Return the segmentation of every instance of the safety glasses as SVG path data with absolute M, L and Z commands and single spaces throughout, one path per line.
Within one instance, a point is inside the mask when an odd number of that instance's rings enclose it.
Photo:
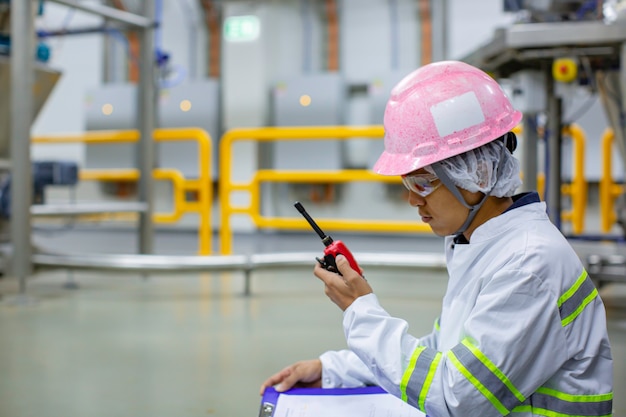
M 434 186 L 432 183 L 438 179 L 438 177 L 432 174 L 428 173 L 423 174 L 418 174 L 402 175 L 402 181 L 405 187 L 409 190 L 421 196 L 421 197 L 425 197 L 429 195 L 441 186 L 443 182 L 440 182 Z

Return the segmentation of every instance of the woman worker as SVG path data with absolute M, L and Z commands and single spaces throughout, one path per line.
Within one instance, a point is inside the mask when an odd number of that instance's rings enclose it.
M 406 76 L 393 90 L 384 113 L 385 149 L 373 168 L 380 175 L 399 175 L 409 192 L 409 202 L 437 236 L 445 236 L 445 250 L 449 280 L 440 315 L 431 333 L 419 338 L 408 334 L 406 321 L 389 315 L 381 306 L 367 281 L 340 254 L 336 260 L 340 275 L 316 265 L 313 273 L 324 283 L 327 296 L 343 311 L 343 326 L 349 350 L 324 352 L 319 358 L 298 362 L 269 377 L 261 386 L 261 392 L 273 384 L 281 392 L 294 386 L 349 387 L 377 385 L 431 416 L 607 416 L 612 414 L 612 361 L 603 303 L 576 253 L 546 215 L 546 207 L 536 192 L 514 195 L 521 183 L 519 163 L 511 154 L 515 147 L 515 136 L 511 131 L 523 116 L 513 108 L 500 86 L 484 72 L 461 62 L 447 61 L 427 65 Z

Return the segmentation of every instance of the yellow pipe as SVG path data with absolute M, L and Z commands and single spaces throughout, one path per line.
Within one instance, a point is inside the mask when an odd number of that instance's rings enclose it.
M 154 130 L 152 138 L 156 141 L 184 141 L 195 140 L 198 145 L 198 162 L 199 172 L 197 180 L 186 180 L 179 172 L 172 170 L 154 170 L 152 175 L 156 179 L 171 179 L 174 189 L 174 212 L 165 214 L 157 213 L 153 216 L 153 221 L 169 223 L 176 221 L 186 212 L 197 212 L 199 216 L 199 254 L 206 255 L 211 254 L 211 218 L 212 182 L 210 165 L 211 159 L 211 139 L 207 132 L 198 128 L 162 128 Z M 140 135 L 137 130 L 122 130 L 118 131 L 91 131 L 78 134 L 72 134 L 32 137 L 31 142 L 37 144 L 54 144 L 83 143 L 89 145 L 100 145 L 138 142 Z M 139 171 L 135 169 L 117 169 L 103 170 L 81 169 L 78 176 L 82 180 L 118 181 L 136 181 L 139 177 Z M 185 190 L 197 192 L 199 202 L 191 204 L 185 201 Z
M 562 213 L 562 219 L 572 221 L 572 229 L 574 233 L 579 234 L 584 231 L 584 221 L 587 202 L 587 183 L 584 172 L 585 172 L 584 162 L 585 152 L 585 136 L 582 128 L 577 125 L 570 125 L 563 128 L 563 135 L 571 137 L 573 141 L 573 175 L 571 184 L 564 184 L 561 189 L 561 194 L 570 195 L 572 202 L 572 210 Z
M 247 211 L 257 227 L 285 229 L 305 229 L 310 228 L 307 222 L 300 219 L 269 218 L 260 216 L 259 204 L 260 182 L 289 182 L 312 183 L 316 182 L 341 183 L 356 181 L 381 182 L 381 176 L 367 170 L 316 171 L 287 171 L 259 170 L 255 175 L 251 183 L 251 203 Z M 318 222 L 322 226 L 334 230 L 345 230 L 378 232 L 382 231 L 397 232 L 420 232 L 425 233 L 431 231 L 430 227 L 424 223 L 413 221 L 386 221 L 331 219 L 325 219 Z M 387 176 L 382 178 L 382 182 L 401 184 L 399 176 Z
M 601 226 L 601 230 L 606 233 L 610 231 L 617 218 L 614 209 L 614 203 L 616 198 L 624 192 L 624 187 L 614 183 L 612 176 L 612 146 L 614 139 L 614 133 L 609 127 L 603 134 L 601 141 L 601 158 L 602 162 L 601 175 L 599 186 L 600 214 Z
M 79 179 L 82 180 L 116 181 L 135 181 L 139 179 L 139 171 L 136 169 L 111 169 L 107 170 L 101 169 L 81 169 L 79 172 Z
M 153 218 L 155 222 L 168 223 L 175 223 L 181 218 L 184 213 L 185 199 L 185 192 L 184 188 L 185 178 L 178 170 L 170 169 L 155 169 L 153 172 L 153 178 L 157 180 L 170 180 L 173 185 L 173 211 L 169 213 L 161 213 L 155 214 Z
M 198 180 L 187 180 L 186 185 L 187 189 L 195 190 L 198 196 L 198 200 L 197 204 L 190 204 L 185 201 L 184 207 L 189 211 L 194 211 L 198 213 L 199 219 L 199 255 L 206 255 L 211 254 L 211 242 L 212 238 L 211 221 L 211 204 L 213 199 L 212 192 L 211 163 L 212 157 L 211 142 L 211 138 L 205 130 L 198 128 L 194 128 L 178 129 L 173 128 L 169 129 L 159 129 L 155 130 L 155 140 L 184 141 L 190 138 L 195 140 L 198 145 L 198 167 L 199 171 Z
M 376 125 L 374 126 L 313 126 L 291 127 L 277 127 L 243 128 L 233 129 L 225 133 L 222 137 L 220 144 L 221 149 L 230 145 L 230 142 L 244 140 L 267 141 L 272 141 L 290 139 L 316 139 L 325 140 L 348 139 L 354 137 L 375 138 L 382 138 L 384 135 L 384 129 L 382 125 Z
M 584 162 L 586 142 L 584 132 L 580 126 L 573 124 L 563 128 L 563 135 L 571 137 L 574 143 L 573 152 L 573 176 L 571 184 L 563 184 L 561 187 L 561 193 L 570 196 L 572 200 L 572 210 L 561 212 L 561 219 L 564 221 L 571 221 L 573 232 L 580 235 L 584 230 L 584 222 L 587 203 L 588 191 L 588 187 L 584 172 L 585 172 Z M 537 174 L 537 191 L 541 198 L 544 199 L 545 185 L 545 176 L 542 172 Z M 517 134 L 523 134 L 523 125 L 518 125 L 512 131 Z
M 139 139 L 139 132 L 136 130 L 121 130 L 117 131 L 111 130 L 104 130 L 100 131 L 92 131 L 76 134 L 51 135 L 47 136 L 39 136 L 31 138 L 31 142 L 35 144 L 53 144 L 74 143 L 97 144 L 128 143 L 137 142 Z
M 227 132 L 220 139 L 220 192 L 220 254 L 232 254 L 232 234 L 230 219 L 233 214 L 248 214 L 257 227 L 272 227 L 290 229 L 304 229 L 308 225 L 302 220 L 260 217 L 260 181 L 306 182 L 310 183 L 323 182 L 372 181 L 398 182 L 398 178 L 379 176 L 365 170 L 349 170 L 336 172 L 315 172 L 262 170 L 257 172 L 250 183 L 235 183 L 231 181 L 232 161 L 232 144 L 238 141 L 253 141 L 304 140 L 308 139 L 325 140 L 343 140 L 355 137 L 364 138 L 379 139 L 384 136 L 384 127 L 379 125 L 358 127 L 338 126 L 277 127 L 234 129 Z M 414 230 L 426 232 L 430 230 L 427 225 L 417 227 L 416 223 L 397 222 L 334 220 L 320 220 L 320 225 L 335 230 L 386 231 L 404 232 Z M 250 204 L 246 207 L 239 207 L 231 204 L 230 198 L 233 191 L 247 191 L 250 195 Z

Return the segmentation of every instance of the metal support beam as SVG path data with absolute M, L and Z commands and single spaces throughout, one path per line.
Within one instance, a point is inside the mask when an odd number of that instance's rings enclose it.
M 11 265 L 11 272 L 13 276 L 19 279 L 21 295 L 26 292 L 26 279 L 33 273 L 31 238 L 31 227 L 30 208 L 32 200 L 32 177 L 30 157 L 30 133 L 34 112 L 33 98 L 34 78 L 34 18 L 33 1 L 11 0 L 11 7 L 11 130 L 10 147 L 11 169 L 11 215 L 10 228 L 13 253 Z
M 537 151 L 538 135 L 536 123 L 537 114 L 528 114 L 524 114 L 523 125 L 523 141 L 522 139 L 521 144 L 523 155 L 523 164 L 522 168 L 523 176 L 523 180 L 522 191 L 533 191 L 537 190 L 537 174 L 538 170 L 537 157 Z
M 154 227 L 152 219 L 154 210 L 154 187 L 152 177 L 152 171 L 155 166 L 155 157 L 153 132 L 157 125 L 157 110 L 158 85 L 156 81 L 154 27 L 143 29 L 140 42 L 140 77 L 138 87 L 138 109 L 140 138 L 137 155 L 137 164 L 140 171 L 139 188 L 139 200 L 146 205 L 146 210 L 140 214 L 139 225 L 139 253 L 144 254 L 153 254 Z M 154 21 L 156 10 L 154 0 L 143 0 L 143 13 L 150 21 Z
M 103 5 L 82 3 L 76 0 L 48 0 L 50 1 L 96 15 L 101 16 L 107 19 L 114 21 L 137 28 L 149 28 L 154 26 L 154 20 L 147 17 L 137 15 Z
M 614 129 L 618 129 L 620 131 L 615 133 L 615 138 L 618 139 L 618 145 L 624 166 L 626 167 L 626 120 L 624 116 L 626 112 L 626 42 L 622 42 L 620 46 L 620 57 L 619 84 L 620 100 L 617 101 L 618 111 L 617 123 L 614 125 Z
M 244 293 L 247 296 L 251 294 L 251 284 L 252 272 L 261 269 L 300 266 L 309 268 L 317 253 L 290 253 L 220 256 L 126 255 L 92 254 L 64 254 L 42 253 L 33 255 L 34 262 L 38 267 L 53 268 L 63 268 L 73 270 L 125 271 L 145 273 L 172 272 L 182 273 L 200 271 L 204 272 L 225 271 L 245 271 Z M 445 256 L 438 254 L 414 254 L 406 255 L 395 253 L 354 253 L 362 267 L 407 268 L 445 269 L 446 265 Z
M 562 206 L 561 197 L 562 145 L 562 100 L 555 94 L 554 87 L 554 82 L 552 77 L 548 76 L 548 90 L 547 94 L 548 106 L 548 134 L 546 147 L 548 151 L 547 159 L 548 163 L 546 170 L 546 200 L 548 215 L 552 222 L 560 229 L 561 223 L 561 216 Z

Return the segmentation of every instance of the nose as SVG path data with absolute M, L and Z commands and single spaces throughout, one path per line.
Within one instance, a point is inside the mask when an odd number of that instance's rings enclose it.
M 422 206 L 425 204 L 425 198 L 412 191 L 409 191 L 409 195 L 408 200 L 409 204 L 413 207 L 417 207 Z

